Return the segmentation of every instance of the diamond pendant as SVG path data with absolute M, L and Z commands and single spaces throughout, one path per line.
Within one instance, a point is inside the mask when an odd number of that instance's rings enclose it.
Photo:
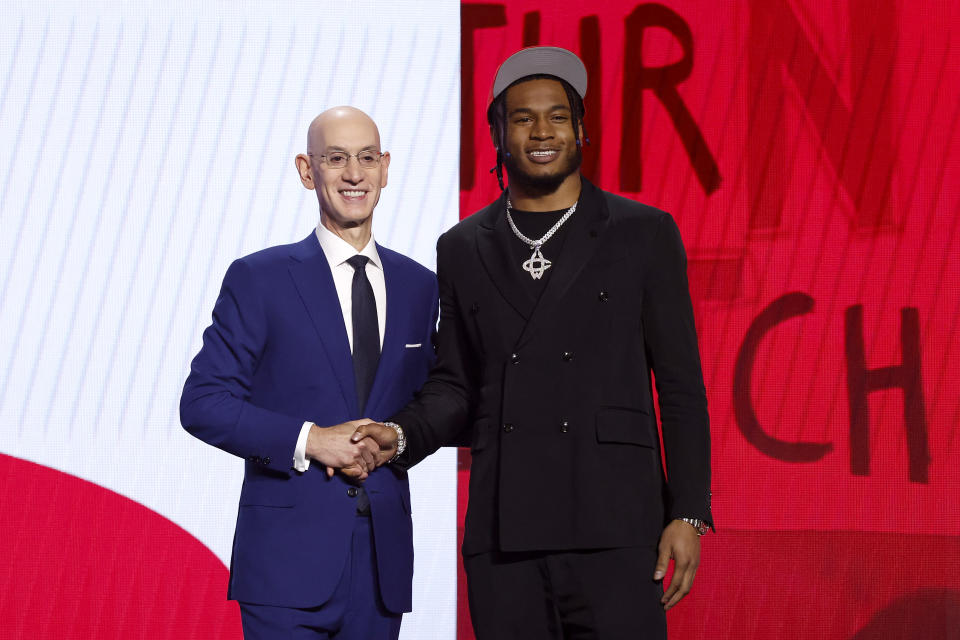
M 538 280 L 542 277 L 546 270 L 552 266 L 552 262 L 545 258 L 542 253 L 539 245 L 535 245 L 533 255 L 522 264 L 522 268 L 529 273 L 534 280 Z

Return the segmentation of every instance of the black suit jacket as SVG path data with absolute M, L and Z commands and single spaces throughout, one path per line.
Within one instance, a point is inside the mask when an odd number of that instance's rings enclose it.
M 708 413 L 686 273 L 686 258 L 677 226 L 668 213 L 602 191 L 583 179 L 580 211 L 569 219 L 562 253 L 551 256 L 548 243 L 543 250 L 555 264 L 538 302 L 520 279 L 529 278 L 510 251 L 511 233 L 505 215 L 505 196 L 452 228 L 437 241 L 441 309 L 436 364 L 422 392 L 393 419 L 404 427 L 409 442 L 404 462 L 414 464 L 471 426 L 472 463 L 463 552 L 583 549 L 656 544 L 665 523 L 675 517 L 695 517 L 710 521 L 710 459 Z M 668 481 L 664 476 L 651 388 L 651 370 L 656 379 Z

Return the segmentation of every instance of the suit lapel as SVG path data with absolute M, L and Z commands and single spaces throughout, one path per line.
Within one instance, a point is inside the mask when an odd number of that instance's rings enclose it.
M 294 247 L 289 270 L 313 325 L 324 348 L 346 403 L 354 416 L 358 413 L 352 358 L 341 309 L 329 265 L 316 237 L 313 233 Z
M 377 245 L 378 252 L 384 272 L 386 295 L 386 317 L 384 337 L 376 375 L 370 391 L 364 417 L 377 416 L 383 397 L 393 381 L 392 377 L 398 375 L 398 368 L 403 349 L 400 342 L 406 334 L 405 329 L 405 315 L 402 311 L 407 302 L 399 270 L 399 264 L 389 252 Z
M 477 246 L 481 261 L 490 279 L 508 303 L 522 316 L 527 320 L 531 316 L 536 302 L 519 279 L 519 265 L 513 264 L 514 259 L 508 244 L 513 241 L 513 233 L 505 216 L 506 194 L 502 194 L 499 199 L 479 215 L 484 216 L 484 220 L 477 228 Z
M 582 179 L 582 191 L 578 209 L 567 222 L 568 227 L 561 254 L 554 262 L 549 279 L 517 343 L 518 348 L 528 341 L 534 333 L 538 324 L 542 319 L 550 316 L 572 284 L 592 257 L 599 245 L 599 240 L 609 221 L 609 211 L 600 191 L 585 179 Z

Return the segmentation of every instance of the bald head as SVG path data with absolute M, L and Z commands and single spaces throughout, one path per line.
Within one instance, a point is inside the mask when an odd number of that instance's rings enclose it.
M 309 125 L 307 140 L 307 153 L 297 155 L 295 160 L 302 184 L 308 189 L 316 190 L 321 214 L 321 224 L 350 243 L 359 251 L 365 246 L 371 235 L 373 211 L 379 200 L 381 190 L 387 183 L 390 153 L 381 151 L 379 131 L 373 120 L 361 110 L 348 106 L 337 106 L 321 113 Z
M 307 149 L 309 154 L 318 154 L 331 145 L 340 146 L 341 140 L 331 141 L 331 138 L 338 138 L 349 139 L 357 142 L 362 140 L 362 146 L 380 148 L 380 138 L 378 129 L 372 118 L 362 111 L 352 106 L 338 106 L 327 110 L 316 116 L 309 126 L 307 140 Z

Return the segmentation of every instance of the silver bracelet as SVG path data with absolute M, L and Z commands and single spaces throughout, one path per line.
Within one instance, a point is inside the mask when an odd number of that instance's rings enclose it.
M 694 527 L 697 531 L 698 536 L 702 536 L 706 534 L 708 526 L 703 520 L 699 519 L 691 518 L 681 517 L 676 519 L 687 523 Z
M 393 422 L 384 422 L 383 424 L 393 429 L 397 435 L 397 449 L 395 453 L 389 461 L 391 463 L 397 460 L 401 454 L 403 454 L 406 449 L 406 439 L 405 434 L 401 426 Z

